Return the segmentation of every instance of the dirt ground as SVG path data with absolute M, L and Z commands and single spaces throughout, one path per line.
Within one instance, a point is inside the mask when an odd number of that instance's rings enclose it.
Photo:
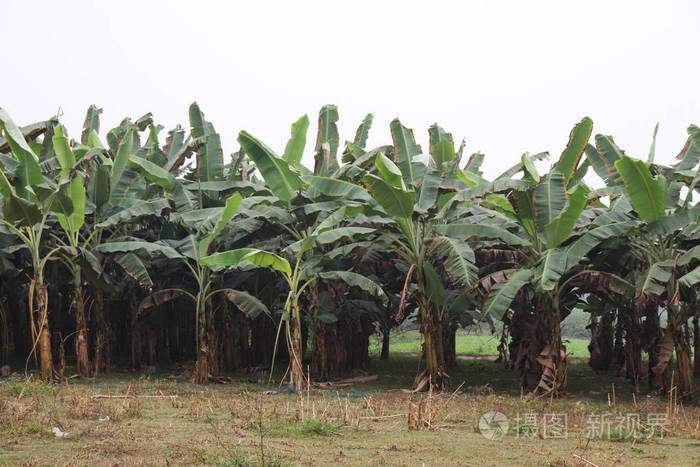
M 271 386 L 263 374 L 232 374 L 230 384 L 190 385 L 185 374 L 164 373 L 146 376 L 124 372 L 86 381 L 72 380 L 59 386 L 27 381 L 16 376 L 0 380 L 0 462 L 7 465 L 349 465 L 598 465 L 681 466 L 700 465 L 700 409 L 696 404 L 685 407 L 673 399 L 636 393 L 621 380 L 613 384 L 588 372 L 583 365 L 571 369 L 581 380 L 570 396 L 561 399 L 529 398 L 511 390 L 516 377 L 494 361 L 460 361 L 455 376 L 466 377 L 453 393 L 415 395 L 400 388 L 410 386 L 405 370 L 416 363 L 408 357 L 374 365 L 373 372 L 296 394 Z M 491 412 L 501 412 L 509 425 L 503 433 L 498 418 L 481 417 Z

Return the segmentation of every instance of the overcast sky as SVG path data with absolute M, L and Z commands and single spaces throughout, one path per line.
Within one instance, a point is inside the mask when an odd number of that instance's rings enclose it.
M 281 154 L 289 134 L 289 124 L 305 113 L 315 122 L 319 108 L 329 102 L 339 107 L 341 140 L 350 139 L 365 113 L 375 113 L 370 146 L 390 142 L 389 121 L 396 116 L 409 126 L 427 151 L 427 127 L 435 121 L 467 143 L 467 152 L 485 152 L 485 175 L 494 176 L 517 161 L 522 153 L 549 150 L 556 160 L 566 142 L 570 128 L 586 114 L 594 120 L 594 133 L 611 134 L 628 155 L 646 159 L 655 122 L 660 122 L 656 160 L 668 164 L 684 145 L 688 123 L 700 124 L 700 2 L 686 1 L 395 1 L 282 1 L 278 2 L 150 1 L 1 1 L 3 39 L 0 78 L 0 103 L 20 125 L 45 119 L 63 109 L 62 121 L 77 138 L 88 105 L 103 106 L 102 134 L 126 116 L 136 118 L 149 111 L 168 129 L 179 122 L 188 128 L 187 107 L 195 99 L 222 136 L 226 154 L 237 149 L 236 134 L 245 128 Z M 311 123 L 304 162 L 311 165 L 316 123 Z

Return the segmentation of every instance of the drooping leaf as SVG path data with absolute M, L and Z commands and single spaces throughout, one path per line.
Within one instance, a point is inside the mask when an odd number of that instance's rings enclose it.
M 143 241 L 125 241 L 121 242 L 111 242 L 103 243 L 97 246 L 97 250 L 103 253 L 123 253 L 144 251 L 151 255 L 160 254 L 168 258 L 177 259 L 181 259 L 184 257 L 180 253 L 171 247 L 160 243 Z
M 383 179 L 374 175 L 368 175 L 363 178 L 363 181 L 369 190 L 375 200 L 389 215 L 407 219 L 411 218 L 415 201 L 415 192 L 403 190 L 392 185 Z
M 654 263 L 641 275 L 637 282 L 638 286 L 637 294 L 640 295 L 644 292 L 656 295 L 662 295 L 666 290 L 666 283 L 671 279 L 672 274 L 669 270 L 673 265 L 672 261 L 664 261 Z
M 115 259 L 115 262 L 123 268 L 127 275 L 131 277 L 138 285 L 147 290 L 153 287 L 153 282 L 145 266 L 139 257 L 135 254 L 131 252 Z
M 469 285 L 476 279 L 477 269 L 474 263 L 475 261 L 474 253 L 467 243 L 447 236 L 438 236 L 433 239 L 431 247 L 443 261 L 442 266 L 450 279 L 455 286 L 465 286 Z
M 130 158 L 129 162 L 137 167 L 144 176 L 152 182 L 157 184 L 165 189 L 171 189 L 175 179 L 172 174 L 171 174 L 161 167 L 146 159 L 133 155 Z
M 405 190 L 406 186 L 403 181 L 401 170 L 389 159 L 381 153 L 378 153 L 375 159 L 375 166 L 381 178 L 391 185 L 401 190 Z
M 676 166 L 676 170 L 680 171 L 694 169 L 700 160 L 700 127 L 691 124 L 687 130 L 689 136 L 685 146 L 676 158 L 680 159 L 680 163 Z
M 2 170 L 0 168 L 0 193 L 5 199 L 9 199 L 12 196 L 16 194 L 13 186 L 12 186 Z
M 125 200 L 120 204 L 122 209 L 111 215 L 104 220 L 96 225 L 97 227 L 104 228 L 112 227 L 119 224 L 127 222 L 134 222 L 145 216 L 149 216 L 160 217 L 165 210 L 170 210 L 170 205 L 167 199 L 155 198 L 157 199 L 147 200 L 133 199 Z
M 20 163 L 19 183 L 22 185 L 16 188 L 24 188 L 24 186 L 31 186 L 43 183 L 44 179 L 41 173 L 37 156 L 27 143 L 22 133 L 4 109 L 0 108 L 0 134 L 4 134 L 13 154 L 16 156 Z
M 506 193 L 515 190 L 526 191 L 531 188 L 530 182 L 523 180 L 518 180 L 503 178 L 494 181 L 481 183 L 459 191 L 455 199 L 461 201 L 472 200 L 488 194 L 499 193 Z
M 595 147 L 591 145 L 587 145 L 585 150 L 587 158 L 590 162 L 595 172 L 605 181 L 606 185 L 611 186 L 622 185 L 622 180 L 618 172 L 615 168 L 615 162 L 624 156 L 621 150 L 616 146 L 611 137 L 599 134 L 595 136 Z
M 291 200 L 302 186 L 302 182 L 298 174 L 292 171 L 286 162 L 275 155 L 274 152 L 256 138 L 242 130 L 239 135 L 238 140 L 242 148 L 255 163 L 262 176 L 265 180 L 273 193 L 282 200 L 287 201 Z
M 488 238 L 499 239 L 510 245 L 517 246 L 530 245 L 529 241 L 518 236 L 501 227 L 481 223 L 459 222 L 456 222 L 444 225 L 437 225 L 432 228 L 436 233 L 460 239 L 468 239 L 473 237 L 482 238 Z
M 148 296 L 139 303 L 138 313 L 142 313 L 147 310 L 164 304 L 185 295 L 185 291 L 181 289 L 166 289 L 155 292 Z
M 540 176 L 532 160 L 529 155 L 526 153 L 521 156 L 524 172 L 525 177 L 530 180 L 533 184 L 537 184 L 540 180 Z
M 306 175 L 302 179 L 319 192 L 327 196 L 337 197 L 345 199 L 369 201 L 371 197 L 367 191 L 360 186 L 346 181 L 334 178 Z
M 271 316 L 271 313 L 267 306 L 254 296 L 246 292 L 232 289 L 223 289 L 223 294 L 228 300 L 234 304 L 250 319 L 254 319 L 263 314 Z
M 2 210 L 4 216 L 7 221 L 14 223 L 19 223 L 23 226 L 32 226 L 42 221 L 42 214 L 36 203 L 24 199 L 15 195 L 12 195 L 8 198 L 6 198 Z
M 244 261 L 248 261 L 260 267 L 269 267 L 290 276 L 292 275 L 291 267 L 287 260 L 279 256 L 269 252 L 252 248 L 240 248 L 242 249 L 233 250 L 217 253 L 201 258 L 200 262 L 205 265 L 214 266 L 221 266 L 225 267 L 237 265 Z
M 242 197 L 237 192 L 229 197 L 226 201 L 224 209 L 219 214 L 209 221 L 209 222 L 213 223 L 213 227 L 210 231 L 206 226 L 203 226 L 205 230 L 209 232 L 205 237 L 200 240 L 198 251 L 200 258 L 206 256 L 211 243 L 222 231 L 226 225 L 232 218 L 242 201 Z
M 694 261 L 700 260 L 700 245 L 697 245 L 692 248 L 686 252 L 678 259 L 677 264 L 679 266 L 684 266 L 689 264 Z
M 496 319 L 501 320 L 510 307 L 517 294 L 522 287 L 529 282 L 533 275 L 533 271 L 528 269 L 522 269 L 511 274 L 507 281 L 495 284 L 492 288 L 484 305 L 482 311 L 482 317 L 490 316 Z
M 625 186 L 625 190 L 635 210 L 643 220 L 650 222 L 665 217 L 665 208 L 668 191 L 668 181 L 662 176 L 652 177 L 648 167 L 643 161 L 633 160 L 625 155 L 615 162 L 615 166 L 623 179 Z
M 635 221 L 623 221 L 602 225 L 589 230 L 575 241 L 566 247 L 566 271 L 577 264 L 594 248 L 604 241 L 612 238 L 619 237 L 624 235 L 636 226 Z
M 364 205 L 358 204 L 347 204 L 334 211 L 319 223 L 313 230 L 312 234 L 317 235 L 335 227 L 341 222 L 348 218 L 356 217 L 364 211 Z
M 327 271 L 319 273 L 319 277 L 326 280 L 341 280 L 352 287 L 357 287 L 364 291 L 369 293 L 374 296 L 380 298 L 384 303 L 388 303 L 388 299 L 382 288 L 375 282 L 362 275 L 348 271 Z
M 522 160 L 498 176 L 495 181 L 502 179 L 509 179 L 513 177 L 524 169 L 522 162 Z M 549 156 L 549 152 L 541 152 L 535 154 L 529 157 L 534 161 L 546 160 Z
M 354 236 L 358 237 L 367 235 L 375 232 L 375 229 L 367 227 L 340 227 L 326 230 L 318 234 L 316 238 L 316 243 L 319 245 L 325 245 L 334 243 L 342 239 L 352 238 Z
M 648 225 L 646 230 L 649 234 L 658 235 L 667 235 L 679 230 L 686 228 L 690 225 L 697 224 L 700 219 L 700 204 L 697 204 L 691 208 L 681 208 L 676 212 L 670 215 L 658 219 L 652 222 Z
M 679 278 L 679 284 L 687 288 L 691 289 L 696 288 L 699 283 L 700 285 L 700 265 L 688 273 Z

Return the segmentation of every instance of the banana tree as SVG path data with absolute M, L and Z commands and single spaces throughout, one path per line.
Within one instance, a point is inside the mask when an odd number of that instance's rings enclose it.
M 0 171 L 0 193 L 3 199 L 1 223 L 16 236 L 30 252 L 33 274 L 30 281 L 28 299 L 31 335 L 33 343 L 30 356 L 38 349 L 41 377 L 50 382 L 53 378 L 53 363 L 49 322 L 48 289 L 44 276 L 44 266 L 61 248 L 48 243 L 45 233 L 55 219 L 55 215 L 69 216 L 73 213 L 68 188 L 71 182 L 65 178 L 58 184 L 43 175 L 38 156 L 27 142 L 20 130 L 4 110 L 0 108 L 0 132 L 4 135 L 10 152 L 2 158 L 3 167 Z
M 318 280 L 340 280 L 352 287 L 357 287 L 368 293 L 386 300 L 386 296 L 380 286 L 368 278 L 351 271 L 328 271 L 322 265 L 324 258 L 320 256 L 305 256 L 314 248 L 327 241 L 327 237 L 334 237 L 339 233 L 337 229 L 319 230 L 319 231 L 294 244 L 295 247 L 285 249 L 285 254 L 289 255 L 291 261 L 279 255 L 267 251 L 251 248 L 245 248 L 216 253 L 201 259 L 203 264 L 214 267 L 231 267 L 248 262 L 261 267 L 268 267 L 282 274 L 288 288 L 280 330 L 283 322 L 285 340 L 290 358 L 289 366 L 290 384 L 297 388 L 303 388 L 306 380 L 302 362 L 301 330 L 302 314 L 299 301 L 305 291 Z
M 236 193 L 227 198 L 225 207 L 196 210 L 181 214 L 181 225 L 192 230 L 185 238 L 150 242 L 132 240 L 109 242 L 99 245 L 97 249 L 103 253 L 126 253 L 133 252 L 145 256 L 162 255 L 170 259 L 179 260 L 187 269 L 196 283 L 196 292 L 192 293 L 182 289 L 163 289 L 152 294 L 142 301 L 138 308 L 143 309 L 164 303 L 183 295 L 192 299 L 195 304 L 195 317 L 197 360 L 194 377 L 195 382 L 202 384 L 217 370 L 217 360 L 215 339 L 211 332 L 214 311 L 211 306 L 211 299 L 216 293 L 221 293 L 245 312 L 255 315 L 262 313 L 269 314 L 267 307 L 254 297 L 245 292 L 231 289 L 215 289 L 212 274 L 217 272 L 212 270 L 201 260 L 209 254 L 215 240 L 226 228 L 242 201 L 240 194 Z
M 66 263 L 71 271 L 73 279 L 74 295 L 73 302 L 76 320 L 76 342 L 77 370 L 79 375 L 85 377 L 90 375 L 90 368 L 88 348 L 87 319 L 85 305 L 85 297 L 83 289 L 83 279 L 79 262 L 67 260 Z M 69 183 L 70 199 L 72 206 L 72 213 L 68 216 L 61 214 L 57 215 L 59 222 L 67 237 L 70 249 L 77 255 L 77 249 L 81 247 L 80 231 L 85 221 L 86 197 L 82 171 L 76 170 Z M 54 150 L 61 165 L 59 180 L 68 180 L 72 171 L 77 163 L 75 155 L 71 149 L 68 140 L 63 133 L 63 127 L 59 125 L 56 129 L 53 138 Z
M 86 376 L 90 375 L 86 302 L 87 293 L 83 286 L 86 278 L 91 280 L 95 290 L 95 317 L 97 332 L 94 369 L 99 372 L 107 369 L 109 356 L 103 305 L 103 294 L 106 284 L 101 256 L 95 249 L 105 233 L 112 234 L 115 228 L 122 229 L 134 218 L 145 215 L 159 215 L 162 209 L 171 209 L 167 200 L 162 198 L 165 190 L 172 190 L 179 182 L 166 170 L 144 158 L 150 146 L 140 148 L 138 132 L 149 122 L 148 114 L 134 124 L 127 120 L 107 134 L 112 147 L 107 150 L 98 135 L 100 109 L 91 105 L 87 112 L 81 143 L 69 142 L 61 125 L 55 126 L 51 150 L 46 157 L 55 155 L 59 163 L 58 179 L 62 181 L 70 177 L 69 191 L 72 210 L 71 216 L 57 215 L 64 236 L 55 236 L 56 241 L 66 247 L 61 250 L 61 258 L 71 273 L 73 280 L 73 306 L 76 322 L 76 349 L 78 374 Z M 132 278 L 145 274 L 142 263 L 129 256 L 117 263 L 133 269 L 127 271 Z M 92 229 L 82 229 L 87 215 Z M 153 144 L 153 130 L 148 141 Z M 136 189 L 140 185 L 144 190 Z
M 248 250 L 234 250 L 207 258 L 207 264 L 219 266 L 233 266 L 242 261 L 252 262 L 261 266 L 270 266 L 282 274 L 290 289 L 285 304 L 285 337 L 290 360 L 290 375 L 292 383 L 299 388 L 305 379 L 301 361 L 303 352 L 301 334 L 303 316 L 299 301 L 306 287 L 316 288 L 316 279 L 340 279 L 351 285 L 357 285 L 371 291 L 382 291 L 372 281 L 352 272 L 324 270 L 328 258 L 323 258 L 322 250 L 345 239 L 357 239 L 374 233 L 374 228 L 348 225 L 340 225 L 364 212 L 365 208 L 362 201 L 370 201 L 369 194 L 361 188 L 347 182 L 309 173 L 299 164 L 303 151 L 308 120 L 305 116 L 292 125 L 292 135 L 286 147 L 284 157 L 279 157 L 269 148 L 247 132 L 241 132 L 238 139 L 242 149 L 255 163 L 256 167 L 278 200 L 278 204 L 290 212 L 287 219 L 278 218 L 277 223 L 286 233 L 291 243 L 280 252 L 287 258 L 258 249 Z M 327 174 L 337 168 L 336 154 L 337 148 L 337 110 L 332 106 L 326 106 L 321 111 L 319 119 L 319 136 L 317 144 L 316 173 Z M 345 201 L 329 199 L 324 188 L 326 179 L 354 192 Z M 245 257 L 245 261 L 239 257 L 245 252 L 260 253 Z
M 412 131 L 403 126 L 397 119 L 391 123 L 394 163 L 381 152 L 374 156 L 373 173 L 364 174 L 362 181 L 390 223 L 381 231 L 391 243 L 391 249 L 406 271 L 398 318 L 403 319 L 405 305 L 409 299 L 416 304 L 423 341 L 423 354 L 426 364 L 425 370 L 418 375 L 414 383 L 415 390 L 422 390 L 428 387 L 443 389 L 448 385 L 449 378 L 442 330 L 450 321 L 449 313 L 443 313 L 447 289 L 451 286 L 458 289 L 469 286 L 475 279 L 474 253 L 462 234 L 454 235 L 451 222 L 459 222 L 459 213 L 451 218 L 447 215 L 450 200 L 460 188 L 466 190 L 467 184 L 452 179 L 458 161 L 450 135 L 435 124 L 431 129 L 431 158 L 426 162 L 416 160 L 422 150 L 415 142 Z M 411 283 L 415 283 L 415 293 L 409 294 Z
M 506 263 L 504 269 L 491 270 L 480 279 L 479 286 L 484 302 L 481 314 L 500 319 L 511 319 L 511 326 L 526 326 L 530 334 L 520 342 L 528 348 L 517 353 L 523 373 L 522 385 L 534 387 L 536 391 L 558 394 L 566 392 L 566 354 L 561 339 L 561 324 L 564 299 L 571 305 L 575 303 L 575 283 L 584 276 L 595 273 L 589 266 L 580 264 L 587 254 L 605 240 L 624 234 L 634 225 L 629 219 L 619 220 L 601 216 L 577 225 L 588 202 L 589 190 L 581 181 L 588 167 L 581 159 L 592 130 L 592 120 L 585 118 L 573 128 L 566 148 L 550 173 L 540 177 L 529 155 L 523 155 L 521 169 L 526 186 L 514 185 L 508 197 L 511 207 L 503 212 L 513 221 L 518 234 L 513 240 L 506 240 L 502 247 L 515 251 L 518 260 Z M 518 311 L 512 316 L 506 315 L 514 302 Z
M 700 205 L 692 205 L 692 197 L 700 177 L 700 171 L 697 167 L 700 157 L 700 129 L 692 124 L 688 129 L 688 143 L 680 155 L 681 160 L 676 166 L 663 168 L 625 155 L 608 137 L 598 135 L 614 152 L 614 165 L 624 185 L 624 193 L 641 221 L 640 226 L 630 233 L 630 253 L 643 265 L 639 272 L 637 282 L 637 303 L 641 306 L 646 301 L 660 301 L 667 313 L 667 326 L 660 344 L 658 361 L 652 370 L 657 386 L 664 386 L 664 378 L 675 350 L 681 396 L 688 399 L 692 394 L 693 388 L 687 322 L 692 316 L 697 284 L 700 283 L 700 268 L 688 268 L 700 259 L 700 250 L 687 240 L 697 231 L 700 220 Z M 681 200 L 680 184 L 688 188 L 685 200 Z

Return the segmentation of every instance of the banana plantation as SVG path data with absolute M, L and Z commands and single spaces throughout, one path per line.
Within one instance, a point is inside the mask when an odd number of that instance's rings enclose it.
M 392 328 L 414 322 L 422 337 L 422 355 L 413 390 L 447 390 L 456 360 L 456 330 L 488 322 L 500 338 L 500 362 L 519 374 L 522 391 L 557 396 L 567 393 L 567 351 L 560 324 L 575 308 L 590 314 L 590 364 L 596 371 L 624 373 L 632 386 L 647 384 L 661 392 L 676 384 L 681 398 L 694 397 L 694 379 L 700 376 L 700 205 L 693 200 L 700 188 L 700 127 L 691 124 L 673 165 L 655 163 L 655 132 L 648 154 L 629 156 L 608 135 L 593 133 L 593 122 L 585 117 L 563 136 L 561 155 L 523 153 L 502 175 L 487 180 L 480 169 L 484 154 L 464 154 L 464 146 L 437 124 L 428 127 L 429 148 L 419 146 L 412 131 L 395 118 L 391 123 L 384 146 L 367 147 L 374 116 L 367 115 L 347 141 L 339 136 L 337 107 L 328 104 L 319 111 L 315 142 L 307 115 L 294 122 L 286 146 L 271 148 L 246 130 L 239 133 L 235 153 L 224 156 L 220 135 L 195 102 L 189 108 L 189 127 L 167 131 L 148 114 L 106 131 L 100 128 L 101 108 L 89 107 L 81 133 L 71 136 L 56 117 L 22 127 L 0 108 L 0 335 L 2 358 L 15 371 L 57 382 L 73 374 L 88 378 L 121 367 L 139 368 L 178 364 L 190 367 L 196 384 L 220 380 L 226 373 L 244 368 L 287 369 L 283 379 L 298 388 L 368 366 L 371 335 L 382 336 L 382 358 L 389 354 Z M 583 177 L 595 172 L 605 186 L 592 188 Z M 302 164 L 303 152 L 314 153 L 313 171 Z

